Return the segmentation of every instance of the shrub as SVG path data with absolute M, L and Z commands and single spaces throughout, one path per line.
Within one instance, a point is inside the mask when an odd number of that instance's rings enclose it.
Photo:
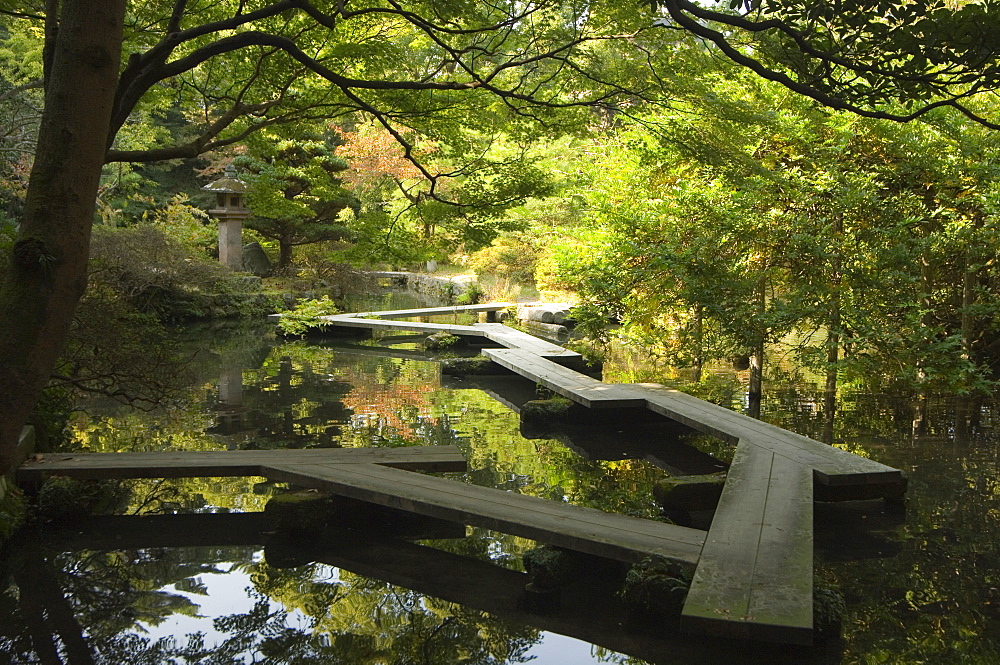
M 533 284 L 536 267 L 542 252 L 539 239 L 524 233 L 514 233 L 499 238 L 490 246 L 475 252 L 468 258 L 468 265 L 479 275 L 490 275 L 500 278 L 506 278 L 519 283 Z
M 195 252 L 187 245 L 167 235 L 160 229 L 147 222 L 133 227 L 119 228 L 100 226 L 94 228 L 91 251 L 90 280 L 95 289 L 105 286 L 126 299 L 140 312 L 153 313 L 165 318 L 176 318 L 189 306 L 190 294 L 200 292 L 218 292 L 231 276 L 229 270 L 217 262 Z
M 319 317 L 335 314 L 339 311 L 335 304 L 330 299 L 328 295 L 321 298 L 301 301 L 292 309 L 283 313 L 279 320 L 278 325 L 282 333 L 287 336 L 301 336 L 312 330 L 327 328 L 331 323 L 323 320 Z

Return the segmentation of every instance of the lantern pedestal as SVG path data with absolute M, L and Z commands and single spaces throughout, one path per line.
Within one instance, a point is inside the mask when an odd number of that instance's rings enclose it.
M 236 214 L 231 210 L 212 209 L 208 212 L 219 221 L 219 261 L 234 271 L 243 271 L 243 257 L 242 228 L 243 221 L 249 214 Z
M 216 193 L 217 206 L 208 213 L 219 221 L 219 261 L 234 271 L 243 271 L 242 223 L 249 216 L 250 211 L 244 207 L 244 196 L 247 184 L 236 178 L 234 169 L 230 166 L 226 170 L 224 177 L 202 188 L 203 190 Z

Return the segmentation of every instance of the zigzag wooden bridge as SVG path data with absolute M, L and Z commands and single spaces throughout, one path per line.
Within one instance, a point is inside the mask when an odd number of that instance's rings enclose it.
M 813 539 L 812 506 L 815 492 L 825 500 L 869 498 L 902 494 L 906 484 L 899 470 L 844 451 L 657 384 L 608 384 L 573 370 L 584 368 L 580 355 L 495 322 L 475 325 L 438 327 L 453 334 L 486 338 L 506 348 L 483 348 L 484 357 L 585 407 L 596 409 L 646 409 L 737 446 L 721 498 L 698 560 L 694 580 L 683 609 L 682 624 L 686 629 L 731 637 L 806 644 L 813 642 Z M 365 319 L 373 314 L 346 314 L 327 317 L 333 326 L 431 330 L 434 324 Z M 420 310 L 381 313 L 385 317 L 422 316 Z M 507 303 L 478 306 L 479 312 L 506 307 Z
M 653 554 L 696 566 L 694 580 L 683 610 L 682 626 L 688 630 L 738 638 L 808 644 L 813 642 L 813 540 L 812 507 L 814 492 L 826 499 L 866 498 L 901 493 L 904 481 L 899 471 L 669 389 L 654 384 L 607 384 L 574 370 L 584 368 L 581 355 L 500 324 L 482 323 L 466 326 L 395 320 L 381 317 L 418 317 L 468 311 L 493 311 L 507 307 L 506 303 L 473 306 L 325 316 L 333 328 L 429 332 L 445 331 L 505 347 L 483 349 L 483 354 L 494 362 L 590 409 L 648 410 L 736 445 L 736 452 L 710 529 L 706 532 L 457 482 L 412 471 L 462 471 L 466 466 L 459 449 L 448 446 L 402 448 L 54 455 L 24 464 L 18 471 L 19 482 L 37 482 L 48 475 L 100 478 L 259 475 L 426 516 L 488 528 L 595 555 L 632 562 Z

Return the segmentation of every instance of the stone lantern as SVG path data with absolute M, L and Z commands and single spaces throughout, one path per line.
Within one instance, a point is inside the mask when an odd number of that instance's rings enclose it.
M 250 211 L 244 206 L 244 198 L 246 190 L 246 183 L 236 178 L 235 168 L 231 165 L 226 168 L 223 177 L 203 187 L 202 189 L 216 194 L 216 207 L 207 212 L 219 222 L 219 261 L 235 271 L 243 270 L 242 222 L 250 215 Z

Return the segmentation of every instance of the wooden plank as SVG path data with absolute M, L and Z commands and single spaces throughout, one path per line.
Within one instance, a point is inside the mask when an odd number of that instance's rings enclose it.
M 431 333 L 436 332 L 448 332 L 458 336 L 466 336 L 481 337 L 485 336 L 484 330 L 471 326 L 410 321 L 400 321 L 384 319 L 363 319 L 350 316 L 332 315 L 318 318 L 329 322 L 333 327 L 342 327 L 385 330 L 405 330 Z
M 608 384 L 519 349 L 484 349 L 482 354 L 495 362 L 571 400 L 589 408 L 640 408 L 646 406 L 645 398 L 631 391 L 623 390 L 613 384 Z
M 811 470 L 747 442 L 742 442 L 738 447 L 682 612 L 682 628 L 726 637 L 811 645 L 813 637 L 812 597 L 813 549 Z
M 581 354 L 522 331 L 497 323 L 479 323 L 473 326 L 484 330 L 487 338 L 508 348 L 517 348 L 533 352 L 537 355 L 547 358 L 582 358 Z
M 52 454 L 27 462 L 18 469 L 18 482 L 38 482 L 50 475 L 62 475 L 82 479 L 117 478 L 148 478 L 264 476 L 263 467 L 269 464 L 284 462 L 318 464 L 375 464 L 431 471 L 466 471 L 467 464 L 460 450 L 454 446 L 422 446 L 395 448 L 332 448 L 295 450 L 185 451 L 173 451 L 134 453 L 88 453 Z
M 472 313 L 497 311 L 516 306 L 516 303 L 494 302 L 479 304 L 397 310 L 386 310 L 366 312 L 347 313 L 336 315 L 343 317 L 372 317 L 382 319 L 446 315 L 468 312 Z
M 754 444 L 801 464 L 813 467 L 820 482 L 834 486 L 844 486 L 860 484 L 897 484 L 903 482 L 900 470 L 833 447 L 726 408 L 656 384 L 629 384 L 638 394 L 644 394 L 649 408 L 655 412 L 731 443 L 746 439 Z
M 688 565 L 697 562 L 705 536 L 701 531 L 503 491 L 375 465 L 305 465 L 283 464 L 270 466 L 267 476 L 275 480 L 290 482 L 381 505 L 508 533 L 575 550 L 609 558 L 635 562 L 653 553 Z

